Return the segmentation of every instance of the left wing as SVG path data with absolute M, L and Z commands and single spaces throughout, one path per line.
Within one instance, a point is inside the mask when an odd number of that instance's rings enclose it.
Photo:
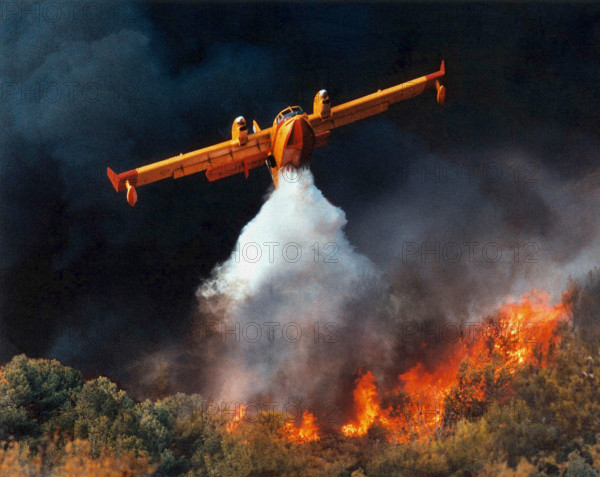
M 132 170 L 118 174 L 107 168 L 107 174 L 117 192 L 126 192 L 128 202 L 132 207 L 137 202 L 137 196 L 136 187 L 171 177 L 175 179 L 206 170 L 206 175 L 209 181 L 214 181 L 237 173 L 244 172 L 247 178 L 249 169 L 261 166 L 269 155 L 270 133 L 270 128 L 247 136 L 242 145 L 240 139 L 234 139 L 158 162 Z
M 445 65 L 443 60 L 438 71 L 392 87 L 371 94 L 330 108 L 327 115 L 312 113 L 308 119 L 316 134 L 323 134 L 336 128 L 386 111 L 389 105 L 409 99 L 421 94 L 428 89 L 437 89 L 437 101 L 440 105 L 444 105 L 446 92 L 444 86 L 440 84 L 440 80 L 445 76 Z

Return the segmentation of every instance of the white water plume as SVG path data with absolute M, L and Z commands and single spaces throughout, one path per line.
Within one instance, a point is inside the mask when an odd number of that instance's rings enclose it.
M 366 278 L 375 279 L 378 274 L 370 260 L 354 250 L 343 230 L 347 221 L 344 212 L 331 204 L 315 186 L 309 169 L 280 175 L 280 187 L 272 192 L 255 218 L 245 226 L 229 259 L 215 268 L 211 278 L 200 286 L 197 294 L 201 307 L 214 321 L 205 323 L 205 337 L 213 336 L 211 345 L 220 347 L 216 354 L 212 387 L 215 392 L 230 399 L 247 399 L 259 395 L 285 399 L 300 399 L 317 386 L 322 388 L 332 381 L 339 368 L 332 362 L 344 359 L 345 306 L 360 293 Z

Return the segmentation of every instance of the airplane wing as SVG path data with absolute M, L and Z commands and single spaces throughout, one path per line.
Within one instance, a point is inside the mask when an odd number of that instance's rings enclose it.
M 439 71 L 374 93 L 363 97 L 331 108 L 330 113 L 327 117 L 317 114 L 311 114 L 308 118 L 316 134 L 325 134 L 329 131 L 338 127 L 378 114 L 387 110 L 389 105 L 403 101 L 419 95 L 429 89 L 437 89 L 437 102 L 442 106 L 445 100 L 445 87 L 438 82 L 445 74 L 445 66 L 442 60 Z
M 206 175 L 209 181 L 214 181 L 237 173 L 244 172 L 247 178 L 249 169 L 261 166 L 269 155 L 270 133 L 270 128 L 247 136 L 247 140 L 242 146 L 236 138 L 215 145 L 177 156 L 132 170 L 118 174 L 107 167 L 107 174 L 117 192 L 127 192 L 127 202 L 132 206 L 137 202 L 137 196 L 136 187 L 171 177 L 175 179 L 206 170 Z

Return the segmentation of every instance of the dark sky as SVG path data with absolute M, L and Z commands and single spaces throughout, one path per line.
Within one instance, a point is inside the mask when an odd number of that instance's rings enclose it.
M 195 315 L 197 287 L 216 264 L 228 257 L 243 226 L 258 212 L 271 185 L 267 168 L 209 184 L 201 174 L 138 189 L 139 202 L 132 210 L 104 176 L 107 165 L 119 172 L 227 139 L 233 119 L 240 114 L 268 127 L 278 111 L 293 103 L 310 110 L 314 92 L 327 87 L 334 105 L 431 72 L 446 60 L 447 105 L 440 109 L 431 93 L 393 107 L 383 115 L 335 131 L 327 147 L 314 152 L 312 167 L 318 188 L 348 215 L 348 240 L 378 265 L 388 262 L 402 243 L 392 211 L 410 231 L 403 239 L 484 237 L 492 229 L 505 240 L 539 240 L 553 266 L 571 263 L 585 250 L 590 269 L 598 262 L 593 250 L 599 143 L 600 8 L 595 5 L 415 3 L 311 4 L 108 3 L 91 1 L 79 7 L 77 2 L 33 3 L 33 11 L 0 12 L 1 273 L 0 361 L 17 353 L 57 358 L 89 375 L 102 374 L 126 382 L 130 367 L 148 353 L 184 341 Z M 445 164 L 457 165 L 463 174 L 477 166 L 477 179 L 463 197 L 464 181 L 439 186 L 406 174 L 424 167 L 443 168 Z M 503 172 L 500 180 L 482 180 L 481 171 L 492 163 Z M 517 165 L 521 174 L 535 179 L 535 187 L 513 178 Z M 441 275 L 440 281 L 452 282 L 455 275 Z M 508 273 L 502 280 L 522 278 Z

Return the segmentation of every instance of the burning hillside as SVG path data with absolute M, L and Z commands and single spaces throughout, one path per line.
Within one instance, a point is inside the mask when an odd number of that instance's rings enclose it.
M 278 438 L 296 443 L 314 441 L 333 432 L 350 437 L 364 437 L 377 428 L 390 442 L 406 442 L 444 431 L 458 418 L 483 416 L 488 402 L 501 395 L 507 400 L 511 394 L 511 378 L 525 365 L 543 366 L 558 343 L 557 326 L 568 319 L 568 304 L 551 305 L 549 294 L 535 289 L 517 301 L 508 301 L 483 318 L 460 314 L 460 305 L 445 313 L 441 301 L 406 312 L 406 291 L 412 276 L 389 278 L 351 246 L 343 231 L 346 221 L 342 210 L 330 204 L 315 187 L 309 170 L 302 170 L 289 177 L 267 199 L 258 215 L 244 228 L 229 259 L 215 269 L 212 277 L 199 288 L 201 342 L 196 344 L 212 367 L 203 391 L 214 399 L 245 404 L 239 406 L 228 427 L 231 433 L 241 432 L 240 422 L 255 419 L 261 411 L 279 411 L 283 419 L 278 426 Z M 323 402 L 333 405 L 335 413 L 322 413 Z
M 415 438 L 425 438 L 440 430 L 448 430 L 453 418 L 452 399 L 460 398 L 463 405 L 472 406 L 485 404 L 488 399 L 486 386 L 491 383 L 503 385 L 503 399 L 511 396 L 510 377 L 525 365 L 540 367 L 546 366 L 550 350 L 555 348 L 560 339 L 557 330 L 558 324 L 569 322 L 569 306 L 564 303 L 551 305 L 547 294 L 540 291 L 533 291 L 518 302 L 512 302 L 501 306 L 497 314 L 488 317 L 480 323 L 457 327 L 454 343 L 448 347 L 444 356 L 432 369 L 426 369 L 421 361 L 407 371 L 398 374 L 396 385 L 390 389 L 380 389 L 374 375 L 369 369 L 359 370 L 352 395 L 354 416 L 339 429 L 346 437 L 364 437 L 374 425 L 382 428 L 391 441 L 407 442 Z M 301 419 L 289 419 L 280 430 L 280 436 L 297 443 L 317 440 L 323 432 L 313 414 L 304 409 Z M 490 368 L 485 382 L 476 383 L 471 394 L 467 396 L 458 395 L 465 378 L 461 370 L 461 364 L 475 370 Z M 242 405 L 227 429 L 233 433 L 239 422 L 244 419 L 245 409 Z
M 512 374 L 516 372 L 518 366 L 527 363 L 544 364 L 549 348 L 557 343 L 556 327 L 562 321 L 568 320 L 567 307 L 563 303 L 553 306 L 548 304 L 548 295 L 536 290 L 516 303 L 509 303 L 501 307 L 497 315 L 488 318 L 476 326 L 469 326 L 467 330 L 459 329 L 460 338 L 433 370 L 426 370 L 421 362 L 398 376 L 398 386 L 392 393 L 401 404 L 383 408 L 373 375 L 367 370 L 357 379 L 354 397 L 356 416 L 354 421 L 342 427 L 342 432 L 349 437 L 365 435 L 375 422 L 387 429 L 396 439 L 404 439 L 412 433 L 422 435 L 440 428 L 451 417 L 444 414 L 444 402 L 458 383 L 461 363 L 468 361 L 476 368 L 480 368 L 493 361 L 502 370 Z M 480 389 L 478 394 L 470 397 L 476 400 L 482 400 L 484 390 Z

